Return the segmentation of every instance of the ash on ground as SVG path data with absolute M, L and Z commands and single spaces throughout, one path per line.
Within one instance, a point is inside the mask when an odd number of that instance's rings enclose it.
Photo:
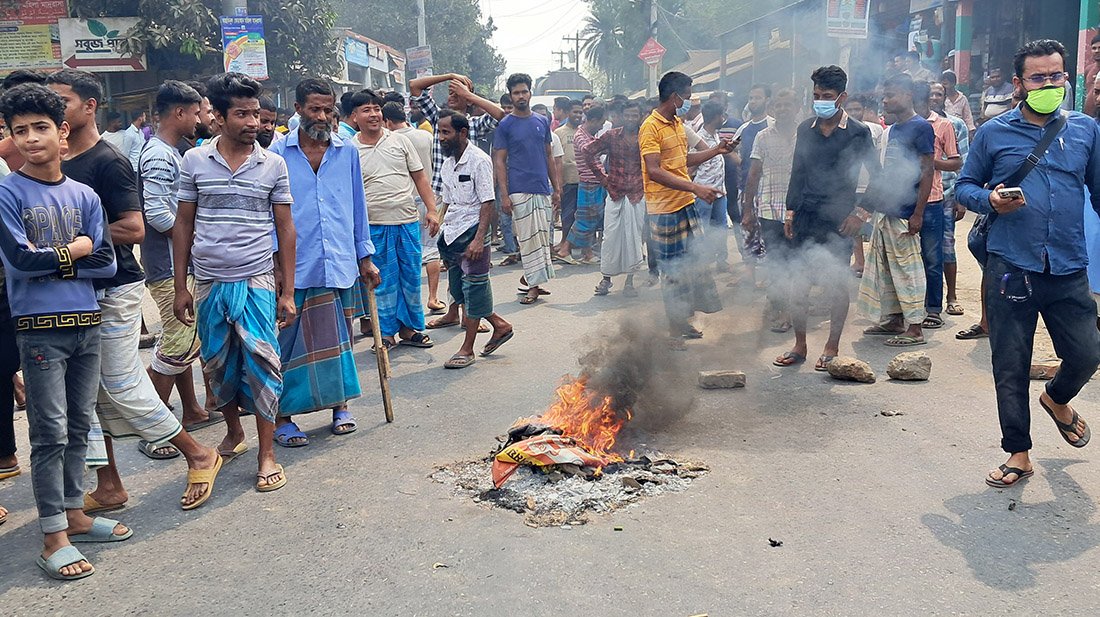
M 589 478 L 584 474 L 571 474 L 556 470 L 545 473 L 532 467 L 521 466 L 501 489 L 494 488 L 492 477 L 492 459 L 456 463 L 438 468 L 429 476 L 432 480 L 453 487 L 454 494 L 471 497 L 475 502 L 524 514 L 524 523 L 532 527 L 544 527 L 585 524 L 591 514 L 601 515 L 626 507 L 648 497 L 687 490 L 694 479 L 706 474 L 710 470 L 706 465 L 696 462 L 642 457 L 638 460 L 608 465 L 599 476 Z

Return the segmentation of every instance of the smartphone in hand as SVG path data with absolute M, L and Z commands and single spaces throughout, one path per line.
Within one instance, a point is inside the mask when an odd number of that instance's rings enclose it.
M 1017 187 L 1006 187 L 997 190 L 999 198 L 1010 200 L 1015 199 L 1024 199 L 1024 195 L 1022 189 Z

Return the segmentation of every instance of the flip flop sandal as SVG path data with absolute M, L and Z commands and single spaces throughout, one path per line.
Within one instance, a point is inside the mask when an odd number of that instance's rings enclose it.
M 333 421 L 330 429 L 333 435 L 345 435 L 357 431 L 357 423 L 350 412 L 345 409 L 339 410 L 333 412 Z
M 904 335 L 902 336 L 896 336 L 884 341 L 884 345 L 890 347 L 910 347 L 924 345 L 928 342 L 923 338 L 917 338 L 912 336 Z
M 172 459 L 180 456 L 180 451 L 168 443 L 157 445 L 144 440 L 139 440 L 137 449 L 151 459 L 158 460 L 163 460 Z M 160 451 L 167 450 L 171 451 L 167 453 L 158 453 L 158 449 Z
M 19 465 L 14 466 L 5 468 L 0 468 L 0 480 L 15 477 L 21 474 L 21 469 Z
M 599 296 L 604 296 L 608 295 L 613 286 L 613 283 L 609 281 L 605 283 L 606 282 L 601 281 L 595 288 L 594 295 Z
M 207 484 L 206 491 L 194 502 L 190 504 L 183 504 L 181 496 L 181 508 L 186 511 L 196 509 L 205 503 L 213 493 L 214 486 L 216 478 L 222 467 L 225 462 L 223 458 L 219 456 L 216 461 L 214 467 L 210 469 L 201 469 L 195 470 L 189 469 L 187 475 L 187 487 L 185 488 L 184 497 L 188 493 L 193 485 L 200 484 Z
M 258 473 L 256 477 L 265 481 L 265 484 L 261 486 L 258 482 L 255 486 L 255 490 L 258 492 L 271 492 L 282 488 L 287 482 L 286 474 L 284 472 L 284 467 L 280 464 L 276 464 L 276 471 L 266 475 Z M 280 474 L 281 478 L 278 482 L 272 484 L 267 483 L 271 477 L 275 476 Z
M 399 342 L 400 345 L 410 346 L 418 348 L 430 348 L 434 346 L 434 341 L 431 340 L 429 336 L 420 332 L 416 332 L 413 336 L 407 339 L 401 339 Z
M 575 259 L 571 256 L 561 256 L 553 253 L 552 257 L 552 261 L 559 262 L 567 265 L 576 266 L 581 265 L 582 262 Z
M 87 515 L 98 513 L 108 512 L 120 510 L 125 506 L 126 502 L 111 504 L 102 504 L 95 499 L 89 492 L 84 495 L 84 504 L 82 510 Z
M 426 329 L 439 329 L 452 327 L 461 325 L 459 321 L 447 322 L 443 322 L 439 319 L 430 322 L 426 324 Z
M 834 360 L 836 356 L 821 355 L 814 366 L 814 370 L 820 372 L 828 372 L 828 364 Z
M 397 343 L 391 342 L 387 339 L 383 339 L 383 345 L 387 352 L 397 347 Z M 377 354 L 377 350 L 373 344 L 371 347 L 371 353 Z
M 205 427 L 224 422 L 224 416 L 221 412 L 215 411 L 208 412 L 208 419 L 194 423 L 189 425 L 185 425 L 184 428 L 189 433 Z
M 243 442 L 236 444 L 232 450 L 228 450 L 218 449 L 218 453 L 226 463 L 230 462 L 243 454 L 248 450 L 247 444 Z
M 441 302 L 437 306 L 427 305 L 430 314 L 436 315 L 444 313 L 447 307 L 447 305 Z
M 497 265 L 500 267 L 506 267 L 518 264 L 522 261 L 518 256 L 512 255 L 508 256 Z
M 497 338 L 490 339 L 484 347 L 480 355 L 484 357 L 488 356 L 495 352 L 501 346 L 513 338 L 514 334 L 514 330 L 513 330 Z
M 1056 424 L 1063 439 L 1070 445 L 1076 448 L 1081 448 L 1088 444 L 1091 437 L 1091 430 L 1086 422 L 1084 431 L 1076 441 L 1072 441 L 1066 433 L 1077 435 L 1076 428 L 1076 424 L 1081 420 L 1079 414 L 1074 410 L 1072 419 L 1070 423 L 1063 423 L 1057 419 L 1052 409 L 1040 398 L 1040 404 Z
M 529 287 L 521 286 L 517 288 L 517 294 L 522 295 L 527 293 L 531 290 Z M 550 291 L 540 288 L 539 288 L 538 292 L 540 296 L 545 296 L 552 295 Z
M 519 300 L 520 303 L 524 305 L 530 305 L 535 303 L 539 298 L 538 296 L 533 296 L 529 295 L 526 295 Z
M 955 336 L 957 340 L 975 340 L 989 337 L 989 333 L 981 328 L 980 324 L 974 324 L 968 329 L 957 332 Z
M 695 340 L 703 338 L 703 332 L 696 328 L 692 327 L 685 331 L 681 334 L 682 338 L 691 340 Z
M 955 302 L 951 302 L 947 304 L 945 312 L 950 315 L 957 316 L 964 315 L 964 309 L 961 304 Z
M 474 356 L 465 356 L 457 354 L 444 363 L 444 369 L 460 369 L 465 368 L 473 364 L 476 360 Z
M 922 329 L 935 329 L 942 328 L 944 324 L 943 319 L 937 316 L 927 316 L 922 323 Z
M 582 265 L 596 265 L 600 263 L 600 259 L 597 257 L 592 257 L 590 258 L 585 258 L 580 260 L 579 263 Z
M 788 367 L 801 364 L 806 361 L 806 356 L 792 352 L 786 352 L 781 356 L 773 361 L 773 365 L 780 367 Z
M 478 322 L 480 323 L 479 324 L 477 331 L 479 333 L 487 333 L 491 330 L 488 326 L 483 323 Z
M 786 321 L 781 323 L 773 325 L 770 329 L 771 332 L 778 333 L 786 333 L 790 331 L 793 326 L 790 321 Z
M 309 442 L 308 435 L 301 431 L 299 427 L 294 422 L 290 422 L 276 428 L 274 432 L 274 437 L 277 444 L 283 447 L 291 448 L 308 446 Z M 297 442 L 291 442 L 290 440 L 295 438 L 304 440 Z
M 1025 479 L 1035 474 L 1033 470 L 1025 471 L 1019 468 L 1012 467 L 1002 464 L 998 468 L 1002 473 L 1002 479 L 994 479 L 987 474 L 985 481 L 987 485 L 997 488 L 1007 488 L 1015 485 Z M 1010 474 L 1017 474 L 1017 479 L 1011 482 L 1004 482 L 1003 478 Z
M 895 336 L 901 334 L 905 330 L 890 329 L 880 325 L 876 325 L 863 330 L 863 335 L 880 336 Z
M 68 538 L 71 543 L 102 543 L 119 542 L 129 539 L 133 534 L 133 529 L 128 529 L 123 535 L 118 535 L 113 532 L 119 521 L 96 516 L 94 519 L 90 530 L 86 533 L 70 535 Z
M 0 525 L 4 524 L 6 522 L 8 514 L 4 513 L 5 514 L 0 515 Z
M 74 575 L 64 575 L 59 571 L 65 567 L 88 561 L 78 549 L 70 545 L 61 548 L 56 551 L 48 558 L 38 557 L 36 563 L 49 577 L 56 580 L 71 581 L 88 577 L 96 572 L 94 568 Z

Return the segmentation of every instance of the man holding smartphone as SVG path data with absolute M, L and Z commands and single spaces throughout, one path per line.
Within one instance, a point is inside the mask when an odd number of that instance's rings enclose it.
M 1037 150 L 1049 124 L 1058 120 L 1067 78 L 1064 45 L 1051 39 L 1029 42 L 1016 53 L 1014 86 L 1023 93 L 1024 103 L 980 126 L 955 190 L 958 201 L 974 212 L 997 215 L 988 232 L 984 291 L 1003 448 L 1009 455 L 1007 462 L 989 473 L 984 481 L 994 487 L 1007 487 L 1035 473 L 1028 454 L 1033 445 L 1030 435 L 1029 372 L 1037 316 L 1042 315 L 1062 365 L 1038 400 L 1054 421 L 1063 439 L 1075 448 L 1087 445 L 1091 435 L 1089 427 L 1069 404 L 1100 366 L 1100 334 L 1095 327 L 1096 309 L 1089 292 L 1083 210 L 1079 205 L 1086 185 L 1090 189 L 1093 208 L 1100 211 L 1100 129 L 1095 121 L 1078 112 L 1067 112 L 1066 120 L 1040 157 Z M 1016 186 L 1004 186 L 1005 179 L 1015 176 L 1032 153 L 1039 161 Z

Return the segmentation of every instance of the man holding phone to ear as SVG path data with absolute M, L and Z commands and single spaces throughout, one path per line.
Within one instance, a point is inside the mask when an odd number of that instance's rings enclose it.
M 1093 208 L 1100 211 L 1100 129 L 1094 120 L 1076 112 L 1059 112 L 1067 79 L 1064 45 L 1054 40 L 1038 40 L 1026 44 L 1016 53 L 1014 86 L 1023 93 L 1024 103 L 980 126 L 955 190 L 958 201 L 972 211 L 996 216 L 988 232 L 984 291 L 1003 448 L 1009 455 L 1008 461 L 987 475 L 986 484 L 1005 488 L 1034 473 L 1029 454 L 1032 444 L 1030 433 L 1029 370 L 1038 315 L 1043 318 L 1062 364 L 1057 374 L 1047 385 L 1038 401 L 1055 422 L 1063 439 L 1076 448 L 1087 444 L 1091 435 L 1088 425 L 1069 404 L 1100 366 L 1100 335 L 1095 326 L 1095 304 L 1090 296 L 1086 270 L 1087 258 L 1081 202 L 1086 185 L 1091 191 Z

